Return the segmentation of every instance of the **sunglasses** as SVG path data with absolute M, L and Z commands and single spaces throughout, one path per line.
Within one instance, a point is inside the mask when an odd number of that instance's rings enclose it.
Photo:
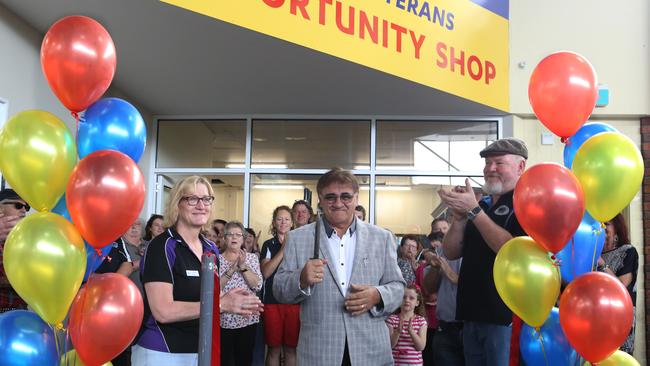
M 32 208 L 27 204 L 24 204 L 20 202 L 4 202 L 1 204 L 10 205 L 14 205 L 15 209 L 19 210 L 24 208 L 26 210 L 24 211 L 28 211 Z
M 350 203 L 353 199 L 355 195 L 346 192 L 339 195 L 337 195 L 333 193 L 327 194 L 323 197 L 325 201 L 329 204 L 334 204 L 336 203 L 338 199 L 340 199 L 342 203 L 346 204 Z

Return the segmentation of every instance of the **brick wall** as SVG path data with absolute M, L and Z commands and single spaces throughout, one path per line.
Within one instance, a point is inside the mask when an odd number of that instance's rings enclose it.
M 641 135 L 642 153 L 644 161 L 645 169 L 643 184 L 643 196 L 642 200 L 643 204 L 643 223 L 644 241 L 643 248 L 644 274 L 645 284 L 643 292 L 645 298 L 646 334 L 646 355 L 650 355 L 650 325 L 650 173 L 650 118 L 641 118 Z

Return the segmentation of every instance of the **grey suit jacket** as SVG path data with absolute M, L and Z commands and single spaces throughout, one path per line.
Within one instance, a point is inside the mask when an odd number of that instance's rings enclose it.
M 315 223 L 310 224 L 290 232 L 286 239 L 284 257 L 275 276 L 273 290 L 274 296 L 282 303 L 301 303 L 300 319 L 301 325 L 297 353 L 298 365 L 309 366 L 340 366 L 347 337 L 351 365 L 365 365 L 369 366 L 392 365 L 393 361 L 388 329 L 384 319 L 401 305 L 405 284 L 396 260 L 396 252 L 393 236 L 386 230 L 357 220 L 356 234 L 356 248 L 350 284 L 369 285 L 377 288 L 381 296 L 383 307 L 374 306 L 370 311 L 354 317 L 344 309 L 345 294 L 342 292 L 327 242 L 325 230 L 321 230 L 320 247 L 321 258 L 328 259 L 328 265 L 322 282 L 312 287 L 310 296 L 305 295 L 300 289 L 300 274 L 306 262 L 313 256 Z

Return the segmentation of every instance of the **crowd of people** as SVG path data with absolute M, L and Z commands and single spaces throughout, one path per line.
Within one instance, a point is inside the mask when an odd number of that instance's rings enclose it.
M 512 237 L 525 235 L 514 212 L 512 192 L 526 166 L 527 150 L 522 141 L 507 137 L 488 146 L 480 154 L 485 160 L 483 192 L 477 192 L 468 184 L 438 191 L 439 198 L 448 208 L 446 216 L 433 219 L 429 235 L 403 233 L 399 239 L 388 230 L 366 223 L 366 210 L 358 204 L 359 186 L 355 176 L 342 169 L 332 169 L 319 179 L 317 187 L 321 215 L 315 215 L 311 203 L 300 199 L 291 206 L 279 206 L 272 212 L 269 229 L 272 238 L 259 245 L 260 233 L 237 222 L 213 218 L 214 191 L 209 181 L 199 176 L 186 177 L 174 185 L 164 215 L 152 215 L 146 223 L 138 219 L 112 246 L 110 252 L 95 273 L 115 272 L 130 277 L 142 292 L 146 312 L 141 329 L 132 346 L 114 360 L 113 365 L 193 365 L 197 364 L 201 256 L 208 251 L 217 256 L 220 288 L 221 365 L 350 365 L 508 365 L 513 316 L 496 291 L 492 269 L 497 252 Z M 639 253 L 632 247 L 624 217 L 620 214 L 606 224 L 606 243 L 596 269 L 617 277 L 626 286 L 635 304 Z M 4 243 L 9 232 L 31 207 L 11 189 L 0 190 L 0 246 Z M 26 305 L 12 289 L 0 265 L 0 310 L 25 309 Z M 633 352 L 634 327 L 621 349 Z

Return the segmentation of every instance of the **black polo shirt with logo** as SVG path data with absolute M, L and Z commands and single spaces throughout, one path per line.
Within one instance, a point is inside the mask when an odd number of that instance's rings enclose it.
M 512 320 L 512 313 L 499 296 L 494 283 L 493 268 L 496 254 L 488 245 L 472 221 L 468 221 L 464 232 L 462 253 L 463 261 L 460 272 L 458 285 L 456 318 L 459 320 L 481 322 L 502 325 L 509 325 Z M 482 208 L 492 221 L 509 232 L 514 237 L 527 235 L 519 224 L 513 209 L 513 190 L 502 195 L 496 203 L 491 204 L 491 197 L 485 197 L 479 203 Z
M 131 258 L 126 247 L 126 244 L 122 238 L 118 238 L 115 242 L 112 243 L 112 247 L 109 253 L 95 271 L 95 273 L 101 274 L 104 273 L 116 273 L 117 271 L 124 262 L 132 262 Z
M 150 282 L 165 282 L 173 285 L 173 301 L 200 302 L 201 276 L 201 262 L 174 228 L 169 228 L 164 233 L 153 239 L 147 248 L 141 263 L 140 271 L 143 285 Z M 180 353 L 198 353 L 199 326 L 199 319 L 195 319 L 164 324 L 155 320 L 148 303 L 145 290 L 144 305 L 144 317 L 142 329 L 137 344 L 145 348 L 161 352 Z M 218 249 L 213 243 L 200 236 L 203 247 L 203 252 L 213 252 L 218 258 Z

